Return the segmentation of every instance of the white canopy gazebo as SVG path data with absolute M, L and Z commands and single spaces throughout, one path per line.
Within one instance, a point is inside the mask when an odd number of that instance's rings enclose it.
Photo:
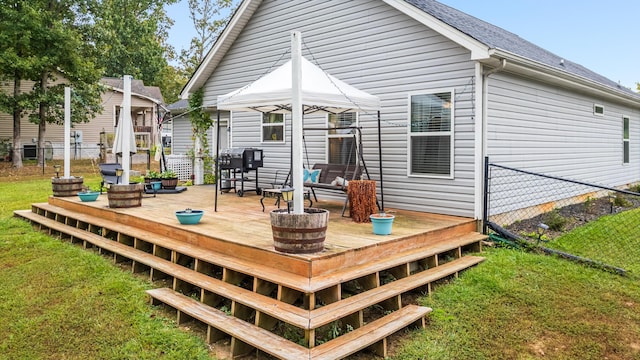
M 379 98 L 358 89 L 332 76 L 302 57 L 300 48 L 301 36 L 299 32 L 292 32 L 292 58 L 280 67 L 248 85 L 217 98 L 217 109 L 233 111 L 257 111 L 265 113 L 292 113 L 292 177 L 294 189 L 302 190 L 303 186 L 302 177 L 303 168 L 302 149 L 302 115 L 319 112 L 332 113 L 336 114 L 346 112 L 378 112 L 378 133 L 380 128 L 380 103 Z M 303 191 L 295 191 L 293 202 L 294 213 L 302 213 L 303 207 Z M 380 165 L 380 182 L 382 192 L 382 169 Z M 217 124 L 219 128 L 219 115 Z M 381 208 L 384 209 L 384 201 Z

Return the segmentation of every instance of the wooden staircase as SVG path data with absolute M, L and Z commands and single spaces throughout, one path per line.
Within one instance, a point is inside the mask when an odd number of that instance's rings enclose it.
M 314 275 L 305 276 L 277 267 L 230 255 L 231 251 L 220 252 L 185 241 L 174 231 L 168 236 L 166 231 L 135 227 L 126 221 L 119 221 L 46 203 L 32 205 L 32 210 L 16 211 L 14 215 L 29 221 L 40 230 L 87 248 L 96 248 L 101 254 L 112 257 L 114 262 L 129 265 L 134 273 L 147 273 L 151 280 L 165 279 L 171 286 L 147 291 L 155 304 L 162 304 L 175 311 L 178 324 L 193 320 L 206 324 L 208 343 L 230 337 L 232 357 L 259 351 L 281 359 L 341 359 L 366 348 L 386 357 L 388 336 L 408 326 L 425 327 L 425 318 L 432 309 L 411 304 L 413 293 L 430 294 L 434 283 L 445 278 L 457 277 L 460 272 L 481 262 L 484 258 L 467 254 L 481 251 L 481 243 L 485 236 L 463 228 L 437 232 L 437 238 L 422 246 L 397 247 L 397 252 L 386 250 L 382 256 Z

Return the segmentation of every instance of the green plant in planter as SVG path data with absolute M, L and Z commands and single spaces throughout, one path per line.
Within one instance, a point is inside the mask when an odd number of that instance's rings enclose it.
M 146 175 L 145 178 L 150 179 L 159 179 L 161 178 L 161 174 L 159 172 L 152 170 L 148 170 Z
M 172 179 L 177 178 L 177 174 L 172 170 L 165 170 L 160 174 L 160 178 L 165 179 Z

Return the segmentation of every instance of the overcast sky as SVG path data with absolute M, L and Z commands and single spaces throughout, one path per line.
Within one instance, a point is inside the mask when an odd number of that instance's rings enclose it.
M 527 40 L 552 52 L 559 56 L 580 64 L 625 86 L 636 90 L 636 83 L 640 81 L 640 0 L 438 0 L 443 3 L 514 33 Z M 187 0 L 183 0 L 168 8 L 169 15 L 174 19 L 175 23 L 170 32 L 169 42 L 179 50 L 187 47 L 194 33 L 188 11 Z

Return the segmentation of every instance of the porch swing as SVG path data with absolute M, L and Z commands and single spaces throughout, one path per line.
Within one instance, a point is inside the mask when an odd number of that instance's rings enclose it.
M 318 200 L 315 189 L 333 191 L 343 193 L 345 198 L 341 214 L 344 217 L 348 203 L 348 198 L 347 194 L 349 181 L 360 180 L 365 175 L 367 180 L 372 180 L 365 161 L 363 154 L 361 127 L 355 126 L 344 126 L 342 127 L 314 128 L 303 128 L 303 143 L 306 166 L 304 170 L 304 187 L 309 189 L 316 203 Z M 345 163 L 314 163 L 312 166 L 309 160 L 307 144 L 304 134 L 307 131 L 329 131 L 331 130 L 348 130 L 357 132 L 352 134 L 353 141 L 350 144 Z M 278 171 L 276 171 L 276 177 L 273 186 L 291 186 L 291 171 L 288 169 L 286 178 L 283 182 L 278 181 Z M 356 156 L 355 163 L 352 164 L 354 149 Z M 380 205 L 376 198 L 376 204 L 380 210 Z
M 345 198 L 342 208 L 342 216 L 344 216 L 348 203 L 349 199 L 347 195 L 348 186 L 350 181 L 361 180 L 362 176 L 365 175 L 367 180 L 372 180 L 364 158 L 362 148 L 362 137 L 361 128 L 357 126 L 344 126 L 340 127 L 320 128 L 303 128 L 303 143 L 305 154 L 306 168 L 304 172 L 304 186 L 310 189 L 314 199 L 317 203 L 318 198 L 314 189 L 336 191 L 344 194 Z M 339 153 L 340 161 L 336 162 L 331 160 L 327 163 L 318 163 L 310 164 L 306 140 L 304 133 L 308 131 L 331 131 L 348 130 L 352 136 L 343 136 L 341 140 L 353 139 L 349 143 L 348 150 Z M 344 147 L 345 143 L 341 145 Z

